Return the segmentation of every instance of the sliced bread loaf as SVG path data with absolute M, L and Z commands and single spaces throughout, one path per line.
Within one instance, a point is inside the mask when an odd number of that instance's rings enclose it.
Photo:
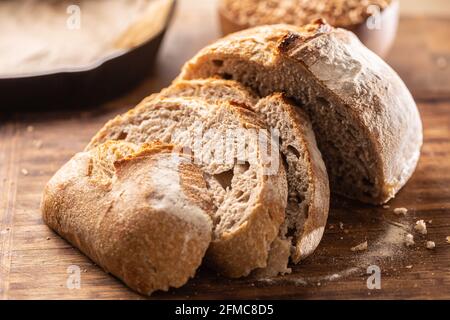
M 185 65 L 178 79 L 192 80 L 217 76 L 238 81 L 251 88 L 260 96 L 266 96 L 276 92 L 283 92 L 305 110 L 311 119 L 321 152 L 326 163 L 333 192 L 374 204 L 383 203 L 394 197 L 413 173 L 419 158 L 422 141 L 422 123 L 413 98 L 400 78 L 385 62 L 365 47 L 351 32 L 333 28 L 321 21 L 301 28 L 288 25 L 263 26 L 233 34 L 221 39 L 202 50 Z
M 271 275 L 287 270 L 287 264 L 290 254 L 293 262 L 297 263 L 312 253 L 320 243 L 327 220 L 329 205 L 329 188 L 327 172 L 319 150 L 318 150 L 315 137 L 308 116 L 280 94 L 274 94 L 258 101 L 256 95 L 237 82 L 219 79 L 206 79 L 202 80 L 180 80 L 161 92 L 160 97 L 198 97 L 210 102 L 225 101 L 246 105 L 257 113 L 270 130 L 275 130 L 279 136 L 280 151 L 286 165 L 288 185 L 288 204 L 286 210 L 286 219 L 280 230 L 280 239 L 273 245 L 276 256 L 270 264 L 269 270 L 265 270 L 265 275 Z M 285 239 L 290 245 L 280 245 Z M 280 255 L 286 257 L 283 260 Z M 279 252 L 288 253 L 283 255 Z
M 131 288 L 143 294 L 149 294 L 158 290 L 166 291 L 171 287 L 181 287 L 194 275 L 202 260 L 211 240 L 213 206 L 208 194 L 205 181 L 199 168 L 192 163 L 190 156 L 175 151 L 172 145 L 155 144 L 147 145 L 140 148 L 133 144 L 125 142 L 107 142 L 91 150 L 77 154 L 64 166 L 55 175 L 46 186 L 41 205 L 44 220 L 49 226 L 79 249 L 105 270 L 121 279 Z
M 109 140 L 120 140 L 140 144 L 155 140 L 191 148 L 196 163 L 203 171 L 215 208 L 213 215 L 214 228 L 212 241 L 206 257 L 209 264 L 218 271 L 228 277 L 239 277 L 248 275 L 252 270 L 266 266 L 270 246 L 277 236 L 281 225 L 284 221 L 287 198 L 287 185 L 285 172 L 277 146 L 273 144 L 269 135 L 262 122 L 253 111 L 242 106 L 225 103 L 209 104 L 201 99 L 177 98 L 169 99 L 147 99 L 134 109 L 108 123 L 93 139 L 86 150 L 90 150 Z

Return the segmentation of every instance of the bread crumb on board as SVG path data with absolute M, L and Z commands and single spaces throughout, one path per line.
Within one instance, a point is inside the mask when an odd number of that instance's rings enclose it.
M 356 246 L 351 248 L 351 251 L 356 252 L 362 251 L 366 251 L 368 248 L 368 242 L 366 241 Z
M 344 223 L 343 222 L 339 222 L 339 226 L 342 231 L 344 228 Z
M 425 235 L 426 233 L 427 235 L 427 231 L 426 222 L 425 224 L 424 220 L 418 220 L 415 225 L 414 229 L 418 232 Z
M 414 241 L 414 236 L 411 234 L 407 234 L 405 237 L 405 245 L 408 247 L 414 246 L 415 242 Z
M 394 213 L 398 215 L 406 215 L 408 213 L 408 209 L 403 207 L 399 208 L 395 208 L 394 210 Z
M 31 132 L 30 133 L 34 131 L 34 127 L 32 125 L 28 125 L 30 126 L 27 126 L 27 132 Z
M 426 248 L 430 250 L 434 249 L 436 245 L 435 246 L 435 242 L 431 241 L 427 241 L 426 246 Z
M 385 209 L 389 209 L 391 207 L 388 205 L 383 205 L 384 210 Z
M 446 69 L 448 65 L 448 63 L 445 57 L 438 57 L 436 60 L 436 64 L 439 69 Z
M 24 176 L 27 176 L 29 173 L 27 169 L 23 168 L 22 167 L 21 172 Z
M 449 243 L 450 245 L 450 236 L 447 236 L 446 239 L 447 243 Z
M 411 269 L 412 269 L 413 266 L 411 265 L 409 265 L 404 268 Z
M 43 144 L 42 140 L 33 140 L 33 142 L 32 142 L 34 147 L 38 149 L 40 149 L 41 148 Z

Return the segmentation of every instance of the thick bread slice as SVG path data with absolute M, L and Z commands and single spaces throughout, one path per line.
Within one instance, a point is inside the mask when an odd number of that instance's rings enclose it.
M 176 82 L 161 92 L 159 97 L 198 97 L 210 102 L 225 101 L 247 105 L 255 111 L 271 130 L 276 129 L 280 139 L 280 149 L 286 165 L 288 184 L 288 204 L 286 210 L 286 219 L 280 231 L 280 240 L 272 245 L 278 247 L 272 251 L 278 251 L 277 257 L 269 264 L 274 266 L 264 271 L 266 275 L 271 275 L 280 271 L 287 270 L 286 266 L 290 250 L 293 262 L 297 263 L 312 253 L 320 243 L 327 221 L 329 206 L 329 186 L 327 173 L 308 117 L 303 111 L 293 105 L 280 94 L 274 94 L 258 101 L 257 96 L 237 82 L 219 79 L 202 79 L 198 80 L 183 80 Z M 288 250 L 280 243 L 288 238 L 289 242 Z M 285 260 L 280 257 L 280 251 L 288 252 Z
M 219 272 L 229 277 L 239 277 L 248 275 L 253 269 L 266 267 L 270 245 L 277 236 L 279 228 L 284 221 L 284 212 L 287 200 L 287 186 L 285 173 L 277 146 L 272 146 L 269 135 L 263 124 L 251 110 L 226 103 L 210 104 L 198 99 L 175 98 L 173 99 L 147 99 L 134 109 L 108 123 L 93 139 L 87 149 L 89 150 L 108 140 L 122 140 L 138 144 L 155 140 L 174 143 L 191 149 L 196 162 L 203 171 L 216 208 L 213 216 L 214 226 L 213 239 L 206 257 L 209 264 Z
M 335 29 L 320 21 L 302 28 L 286 25 L 263 26 L 230 35 L 205 48 L 185 65 L 178 79 L 190 80 L 217 76 L 238 81 L 253 89 L 261 96 L 266 96 L 274 92 L 284 92 L 301 105 L 311 118 L 321 152 L 326 163 L 333 191 L 362 201 L 378 204 L 383 203 L 394 197 L 411 176 L 419 159 L 423 136 L 421 119 L 413 98 L 400 78 L 387 64 L 361 44 L 353 33 L 340 29 Z
M 172 145 L 153 144 L 138 148 L 136 145 L 124 142 L 107 142 L 91 150 L 77 154 L 57 172 L 47 185 L 44 192 L 41 207 L 44 220 L 49 226 L 88 256 L 106 271 L 116 276 L 137 292 L 150 295 L 153 291 L 162 290 L 166 291 L 171 287 L 180 287 L 193 277 L 202 260 L 211 240 L 213 206 L 206 189 L 206 184 L 198 167 L 191 163 L 191 157 L 174 151 Z
M 184 81 L 184 80 L 175 82 L 170 86 L 164 89 L 159 93 L 149 97 L 148 99 L 156 98 L 193 97 L 197 97 L 210 103 L 225 102 L 233 102 L 234 104 L 247 106 L 248 108 L 252 108 L 259 101 L 259 97 L 253 92 L 238 82 L 224 80 L 219 77 L 215 78 Z

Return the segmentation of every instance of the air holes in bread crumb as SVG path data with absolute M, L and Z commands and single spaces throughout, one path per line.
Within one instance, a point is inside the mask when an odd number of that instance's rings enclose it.
M 290 145 L 287 148 L 289 153 L 293 154 L 298 158 L 302 157 L 301 156 L 299 151 L 294 147 Z
M 224 62 L 222 61 L 224 60 L 220 60 L 216 59 L 211 61 L 213 62 L 213 64 L 217 67 L 222 67 Z
M 214 177 L 220 184 L 224 190 L 231 189 L 232 180 L 234 175 L 233 170 L 228 170 L 230 171 L 226 171 L 219 174 L 214 175 Z
M 231 74 L 227 73 L 222 73 L 221 76 L 224 80 L 233 80 L 233 76 Z
M 125 140 L 127 137 L 128 135 L 129 134 L 123 131 L 121 131 L 117 137 L 117 140 Z
M 316 100 L 316 102 L 319 106 L 327 108 L 330 107 L 330 102 L 324 98 L 320 97 L 317 97 Z

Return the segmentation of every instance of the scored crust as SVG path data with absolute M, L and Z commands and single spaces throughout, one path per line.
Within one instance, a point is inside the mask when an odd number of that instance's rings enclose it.
M 386 203 L 400 190 L 413 173 L 419 159 L 423 136 L 420 116 L 412 96 L 400 78 L 384 61 L 364 47 L 351 32 L 333 28 L 322 21 L 301 28 L 288 25 L 263 26 L 232 34 L 203 49 L 185 65 L 178 79 L 192 80 L 217 76 L 238 81 L 251 88 L 260 96 L 266 96 L 276 92 L 283 92 L 298 103 L 310 116 L 319 145 L 327 167 L 333 192 L 374 204 Z
M 193 276 L 200 265 L 211 239 L 213 206 L 206 190 L 206 184 L 198 167 L 191 163 L 191 157 L 175 151 L 173 146 L 155 143 L 139 147 L 133 144 L 124 142 L 107 142 L 98 147 L 76 155 L 56 173 L 46 186 L 41 205 L 43 217 L 46 224 L 79 249 L 105 270 L 119 278 L 135 291 L 148 295 L 157 290 L 167 291 L 171 287 L 177 288 L 183 285 Z
M 270 153 L 268 159 L 264 159 L 259 141 L 266 141 L 270 151 L 271 141 L 263 123 L 253 111 L 242 106 L 227 103 L 209 104 L 202 100 L 185 98 L 155 99 L 154 96 L 145 100 L 134 109 L 123 115 L 117 117 L 106 124 L 92 140 L 85 150 L 89 150 L 108 140 L 122 140 L 138 144 L 156 140 L 191 148 L 197 163 L 204 173 L 216 209 L 213 215 L 214 225 L 213 239 L 206 257 L 208 263 L 221 274 L 234 278 L 245 276 L 255 269 L 266 267 L 268 252 L 271 244 L 278 234 L 279 229 L 284 220 L 287 197 L 287 186 L 285 172 L 278 150 Z M 224 150 L 215 149 L 230 132 L 232 136 L 231 143 L 225 155 L 231 156 L 231 162 L 216 161 L 215 155 L 220 154 Z M 243 138 L 247 149 L 242 151 L 239 146 Z M 219 134 L 207 136 L 210 130 Z M 273 162 L 278 164 L 272 169 Z M 200 140 L 197 134 L 200 130 Z
M 279 252 L 276 258 L 270 259 L 269 265 L 275 265 L 270 272 L 265 270 L 264 274 L 273 275 L 277 269 L 286 272 L 287 260 L 291 254 L 293 262 L 297 263 L 308 256 L 316 249 L 322 237 L 327 220 L 329 205 L 329 187 L 326 169 L 316 143 L 315 137 L 308 116 L 280 94 L 274 94 L 258 101 L 256 95 L 237 82 L 215 78 L 210 79 L 182 80 L 175 82 L 169 87 L 163 90 L 157 97 L 197 97 L 213 103 L 224 101 L 246 105 L 255 111 L 266 124 L 269 130 L 278 130 L 280 137 L 280 150 L 286 165 L 288 184 L 288 203 L 286 211 L 286 219 L 280 231 L 281 238 L 273 245 L 276 251 L 283 251 L 286 246 L 281 244 L 285 238 L 289 238 L 288 254 L 283 267 Z

